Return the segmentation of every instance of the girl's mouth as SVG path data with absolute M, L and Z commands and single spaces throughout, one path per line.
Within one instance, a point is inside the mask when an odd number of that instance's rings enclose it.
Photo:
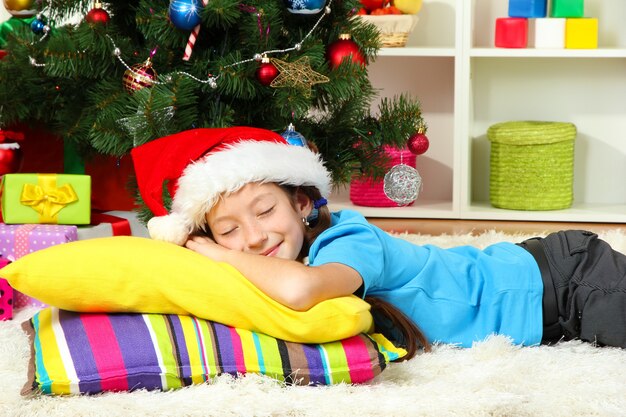
M 269 249 L 262 253 L 263 256 L 276 256 L 280 247 L 280 244 Z

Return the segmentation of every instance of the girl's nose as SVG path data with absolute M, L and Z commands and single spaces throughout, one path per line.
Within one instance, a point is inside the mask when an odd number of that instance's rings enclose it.
M 264 230 L 256 225 L 249 225 L 246 229 L 246 243 L 247 247 L 253 249 L 262 246 L 267 239 L 267 235 Z

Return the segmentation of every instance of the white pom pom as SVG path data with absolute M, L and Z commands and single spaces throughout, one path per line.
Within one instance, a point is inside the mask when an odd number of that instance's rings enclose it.
M 147 227 L 151 238 L 176 244 L 182 246 L 188 238 L 191 231 L 191 228 L 182 216 L 176 213 L 171 213 L 170 215 L 164 216 L 154 217 L 148 221 Z

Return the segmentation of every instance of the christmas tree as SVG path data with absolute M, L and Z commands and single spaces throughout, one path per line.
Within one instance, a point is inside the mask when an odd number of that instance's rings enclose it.
M 367 64 L 374 60 L 380 46 L 377 27 L 358 19 L 359 0 L 169 0 L 131 0 L 100 2 L 69 0 L 4 0 L 6 8 L 13 17 L 3 23 L 0 32 L 0 47 L 7 53 L 0 61 L 0 129 L 20 123 L 44 125 L 83 155 L 97 153 L 121 157 L 128 154 L 133 147 L 166 135 L 197 127 L 254 126 L 304 138 L 322 154 L 337 183 L 346 183 L 355 172 L 379 175 L 383 160 L 382 145 L 404 146 L 411 135 L 425 130 L 418 99 L 406 96 L 384 99 L 373 112 L 370 107 L 379 94 L 368 80 Z

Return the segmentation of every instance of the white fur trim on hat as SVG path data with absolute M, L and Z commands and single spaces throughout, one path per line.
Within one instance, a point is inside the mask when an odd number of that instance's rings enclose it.
M 205 223 L 205 215 L 215 204 L 221 193 L 233 193 L 250 182 L 268 182 L 297 186 L 315 186 L 325 198 L 331 191 L 331 175 L 325 167 L 319 155 L 304 147 L 275 142 L 248 140 L 244 140 L 212 153 L 189 165 L 178 180 L 178 185 L 172 205 L 171 215 L 152 219 L 155 225 L 148 225 L 151 237 L 176 243 L 181 245 L 190 233 L 201 228 Z M 166 221 L 163 217 L 176 217 Z
M 151 238 L 176 244 L 181 246 L 186 242 L 194 227 L 182 216 L 176 213 L 172 213 L 168 215 L 152 217 L 147 223 L 147 227 Z

